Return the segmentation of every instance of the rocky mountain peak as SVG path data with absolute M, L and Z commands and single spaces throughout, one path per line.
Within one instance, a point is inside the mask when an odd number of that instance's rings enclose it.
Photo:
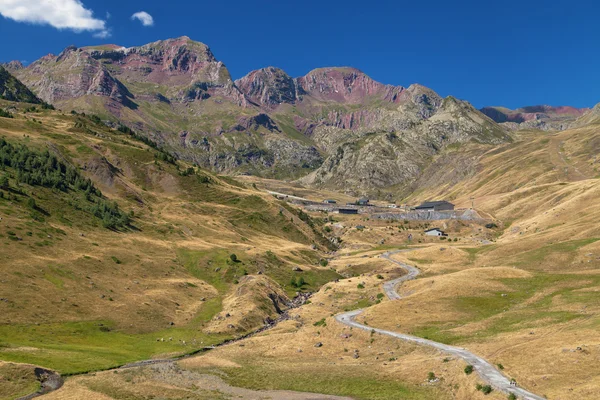
M 122 83 L 113 77 L 106 67 L 87 52 L 70 45 L 57 56 L 47 56 L 33 63 L 27 68 L 18 71 L 19 77 L 41 98 L 50 103 L 77 98 L 87 95 L 93 95 L 104 96 L 125 105 L 132 105 L 129 100 L 132 96 Z
M 57 62 L 61 61 L 63 59 L 69 55 L 70 53 L 78 51 L 78 49 L 76 46 L 72 45 L 71 45 L 67 47 L 58 55 Z
M 208 63 L 217 61 L 209 47 L 203 43 L 194 41 L 186 36 L 178 38 L 163 40 L 148 44 L 143 46 L 127 49 L 127 53 L 136 53 L 154 60 L 162 60 L 163 69 L 171 71 L 192 72 L 203 63 Z
M 416 113 L 421 119 L 427 119 L 434 115 L 442 105 L 445 100 L 434 91 L 420 84 L 412 84 L 400 94 L 399 102 L 403 104 L 403 109 L 409 109 Z
M 65 49 L 58 57 L 50 55 L 39 60 L 19 72 L 19 76 L 41 97 L 48 102 L 70 102 L 82 96 L 93 95 L 105 96 L 129 107 L 136 107 L 132 100 L 137 97 L 150 101 L 185 102 L 204 100 L 212 98 L 216 101 L 226 100 L 243 107 L 248 106 L 248 101 L 235 85 L 225 65 L 216 59 L 208 46 L 184 36 L 178 38 L 163 40 L 136 47 L 127 48 L 116 45 L 103 45 L 79 48 L 72 46 Z M 120 107 L 113 103 L 110 107 Z
M 25 68 L 21 61 L 15 60 L 5 63 L 0 64 L 0 65 L 9 71 L 13 71 L 12 72 L 20 70 L 24 68 Z
M 257 70 L 251 72 L 242 78 L 235 81 L 236 86 L 254 103 L 271 108 L 283 103 L 295 104 L 299 99 L 299 96 L 303 93 L 302 89 L 297 85 L 296 81 L 281 69 L 273 67 L 268 67 Z

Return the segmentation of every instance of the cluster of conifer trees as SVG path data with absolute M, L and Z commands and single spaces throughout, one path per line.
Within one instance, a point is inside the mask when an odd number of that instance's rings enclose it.
M 120 210 L 117 204 L 104 199 L 101 191 L 94 186 L 91 180 L 82 176 L 76 168 L 66 164 L 47 150 L 42 152 L 32 150 L 24 145 L 14 145 L 0 137 L 0 169 L 11 168 L 15 170 L 17 182 L 33 186 L 41 186 L 65 192 L 73 190 L 85 193 L 86 204 L 80 207 L 101 219 L 104 227 L 111 229 L 124 228 L 128 226 L 130 222 L 129 216 Z M 7 176 L 3 175 L 3 186 L 8 185 Z

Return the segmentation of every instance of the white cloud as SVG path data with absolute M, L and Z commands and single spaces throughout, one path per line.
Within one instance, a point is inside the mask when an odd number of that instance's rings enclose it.
M 69 29 L 77 32 L 86 31 L 96 32 L 101 35 L 108 35 L 109 33 L 106 27 L 106 22 L 100 19 L 94 18 L 91 10 L 85 8 L 80 0 L 0 0 L 0 15 L 18 22 L 23 22 L 44 25 L 49 25 L 58 29 Z
M 93 34 L 93 37 L 101 39 L 105 39 L 111 37 L 112 35 L 111 31 L 108 29 L 104 29 L 106 30 L 99 31 Z
M 134 20 L 139 20 L 143 25 L 144 26 L 153 26 L 154 24 L 154 20 L 152 16 L 143 10 L 132 15 L 131 19 Z

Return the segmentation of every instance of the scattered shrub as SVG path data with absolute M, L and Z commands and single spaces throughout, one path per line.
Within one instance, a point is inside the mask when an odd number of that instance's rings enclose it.
M 208 176 L 204 175 L 198 175 L 198 182 L 203 184 L 207 184 L 211 183 L 211 179 Z
M 290 284 L 292 287 L 301 288 L 306 284 L 305 279 L 301 276 L 297 279 L 294 277 L 291 278 Z
M 471 365 L 467 365 L 464 370 L 465 374 L 470 375 L 474 370 L 473 366 Z
M 7 118 L 13 118 L 13 115 L 9 112 L 6 111 L 2 109 L 0 109 L 0 117 Z

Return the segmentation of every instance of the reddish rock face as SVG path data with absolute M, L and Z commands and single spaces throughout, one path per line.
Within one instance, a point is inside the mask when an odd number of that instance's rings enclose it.
M 400 98 L 400 94 L 405 90 L 403 87 L 396 87 L 379 83 L 375 81 L 359 70 L 352 68 L 322 68 L 311 71 L 305 76 L 297 79 L 298 85 L 309 95 L 318 100 L 336 102 L 346 104 L 362 104 L 367 98 L 375 98 L 384 99 L 390 102 L 398 102 Z
M 93 57 L 106 63 L 115 65 L 123 76 L 132 81 L 141 81 L 162 84 L 180 85 L 191 84 L 195 81 L 200 79 L 207 82 L 222 83 L 227 83 L 231 81 L 228 73 L 222 64 L 217 61 L 208 46 L 198 42 L 194 42 L 185 37 L 151 43 L 138 47 L 134 47 L 127 49 L 123 48 L 105 51 L 99 50 L 88 50 Z
M 292 78 L 281 69 L 270 67 L 251 72 L 235 82 L 237 86 L 248 98 L 251 102 L 268 111 L 286 112 L 278 107 L 287 104 L 295 105 L 302 110 L 304 117 L 294 117 L 294 126 L 300 131 L 310 135 L 318 123 L 344 129 L 354 129 L 370 126 L 377 123 L 378 113 L 374 110 L 383 103 L 394 109 L 395 104 L 413 103 L 412 111 L 420 118 L 427 118 L 433 114 L 441 104 L 441 98 L 431 90 L 418 85 L 413 85 L 409 89 L 399 86 L 385 85 L 375 81 L 359 70 L 352 68 L 323 68 L 314 70 L 299 78 Z M 348 111 L 345 106 L 364 106 L 359 110 Z
M 56 102 L 73 99 L 89 94 L 108 97 L 126 106 L 133 106 L 133 98 L 140 96 L 145 99 L 183 102 L 201 100 L 216 96 L 229 100 L 238 106 L 247 106 L 247 100 L 234 84 L 224 64 L 216 60 L 208 46 L 185 37 L 151 43 L 138 47 L 127 48 L 111 45 L 79 49 L 72 47 L 65 49 L 58 57 L 51 55 L 46 56 L 19 72 L 20 77 L 47 101 Z M 132 94 L 127 88 L 132 83 L 155 84 L 165 89 L 152 93 L 134 90 Z
M 254 71 L 235 82 L 239 89 L 254 103 L 271 109 L 275 108 L 281 104 L 297 104 L 313 101 L 344 104 L 363 104 L 371 100 L 381 100 L 391 103 L 400 103 L 403 99 L 402 95 L 406 88 L 398 86 L 385 85 L 375 81 L 359 70 L 352 68 L 324 68 L 313 70 L 305 76 L 293 79 L 281 69 L 270 67 Z
M 235 86 L 225 65 L 216 59 L 210 49 L 205 44 L 193 41 L 187 37 L 181 37 L 152 43 L 139 47 L 111 49 L 107 50 L 90 48 L 87 50 L 91 56 L 105 64 L 112 64 L 117 77 L 125 82 L 133 82 L 152 83 L 169 87 L 169 100 L 182 101 L 204 100 L 214 96 L 221 96 L 241 106 L 246 106 L 247 102 L 245 97 Z

